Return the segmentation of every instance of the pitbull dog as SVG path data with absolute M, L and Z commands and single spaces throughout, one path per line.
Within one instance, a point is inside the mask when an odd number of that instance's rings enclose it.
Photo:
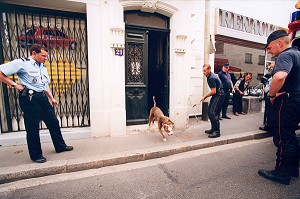
M 166 138 L 163 133 L 162 130 L 163 127 L 164 129 L 168 134 L 170 137 L 173 133 L 174 123 L 171 121 L 169 117 L 165 116 L 164 115 L 160 108 L 156 107 L 155 95 L 153 98 L 154 106 L 151 108 L 149 116 L 149 126 L 150 126 L 152 122 L 153 125 L 155 120 L 156 121 L 158 122 L 158 128 L 160 133 L 163 138 L 163 141 L 166 142 Z

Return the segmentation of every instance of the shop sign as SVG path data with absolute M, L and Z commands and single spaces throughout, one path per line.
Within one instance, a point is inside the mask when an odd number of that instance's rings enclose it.
M 278 29 L 279 27 L 259 20 L 248 17 L 231 12 L 225 10 L 219 9 L 220 24 L 219 25 L 223 27 L 245 32 L 256 35 L 264 36 L 266 37 L 272 32 Z

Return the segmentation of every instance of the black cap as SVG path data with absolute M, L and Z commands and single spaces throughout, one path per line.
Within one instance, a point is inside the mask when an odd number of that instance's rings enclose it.
M 228 64 L 230 63 L 226 63 L 222 66 L 227 67 L 231 66 Z
M 279 38 L 286 36 L 288 36 L 287 32 L 284 30 L 277 30 L 273 32 L 268 36 L 267 43 L 265 46 L 265 50 L 267 48 L 270 43 L 271 42 Z

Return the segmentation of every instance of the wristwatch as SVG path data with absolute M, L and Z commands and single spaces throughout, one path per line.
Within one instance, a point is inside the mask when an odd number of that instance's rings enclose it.
M 17 84 L 18 83 L 13 82 L 11 86 L 14 88 Z

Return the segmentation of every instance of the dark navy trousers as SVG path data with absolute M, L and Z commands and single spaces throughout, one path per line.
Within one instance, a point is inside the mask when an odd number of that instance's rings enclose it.
M 24 114 L 24 120 L 27 137 L 26 135 L 30 158 L 33 160 L 39 159 L 43 156 L 41 147 L 39 131 L 40 121 L 44 121 L 44 122 L 49 130 L 53 143 L 55 150 L 58 151 L 64 149 L 66 145 L 62 136 L 58 120 L 55 114 L 54 109 L 50 103 L 47 96 L 44 92 L 33 92 L 31 100 L 27 89 L 19 92 L 19 98 L 20 106 Z
M 216 94 L 211 97 L 210 102 L 208 108 L 208 114 L 211 124 L 212 130 L 217 131 L 221 130 L 220 129 L 220 125 L 219 118 L 220 113 L 224 98 L 224 95 L 222 94 Z
M 222 104 L 222 115 L 223 117 L 227 116 L 227 110 L 229 103 L 231 89 L 224 89 L 224 100 Z
M 299 168 L 299 152 L 300 154 L 299 144 L 296 137 L 295 131 L 297 128 L 300 121 L 300 95 L 293 95 L 285 94 L 275 98 L 274 103 L 271 108 L 272 115 L 270 114 L 272 128 L 273 140 L 274 144 L 277 148 L 276 156 L 277 156 L 275 169 L 291 172 L 296 172 Z

